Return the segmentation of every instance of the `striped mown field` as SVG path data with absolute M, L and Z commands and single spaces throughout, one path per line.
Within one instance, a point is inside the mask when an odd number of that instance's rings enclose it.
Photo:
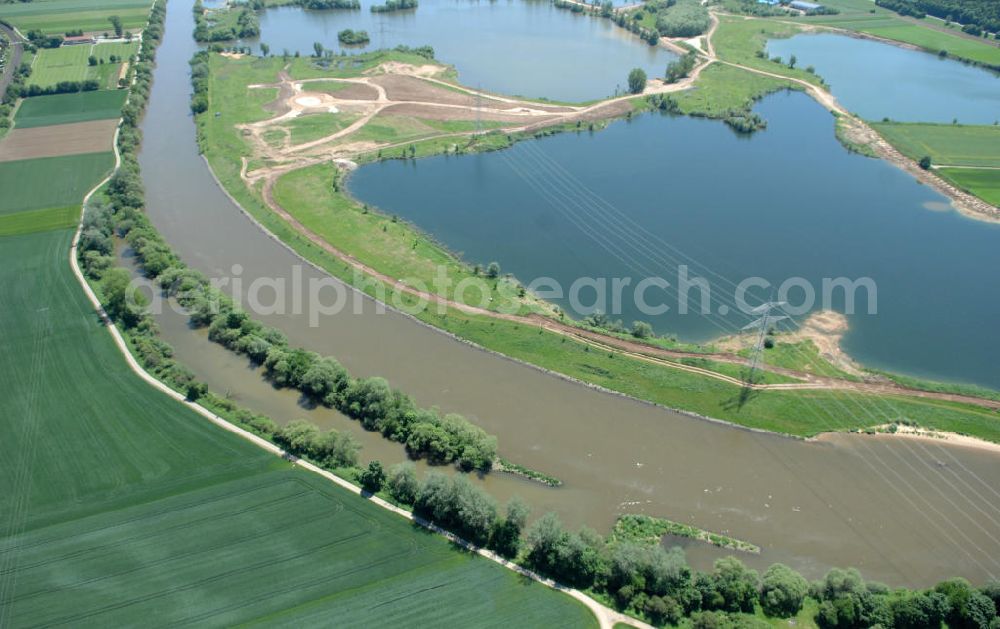
M 0 4 L 0 17 L 11 23 L 23 32 L 37 28 L 48 34 L 62 34 L 69 30 L 80 29 L 86 32 L 114 32 L 108 18 L 112 15 L 119 15 L 125 29 L 139 29 L 144 27 L 151 7 L 151 0 L 34 0 L 30 2 L 15 2 L 7 4 Z

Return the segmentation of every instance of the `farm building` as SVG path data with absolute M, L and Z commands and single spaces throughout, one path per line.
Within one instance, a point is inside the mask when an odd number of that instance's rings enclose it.
M 62 45 L 65 46 L 80 45 L 84 44 L 91 45 L 97 43 L 95 37 L 84 35 L 82 36 L 69 36 L 64 38 Z
M 823 5 L 801 0 L 794 0 L 789 3 L 789 7 L 803 11 L 811 11 L 820 9 Z
M 757 3 L 760 4 L 772 6 L 776 6 L 780 3 L 779 0 L 757 0 Z

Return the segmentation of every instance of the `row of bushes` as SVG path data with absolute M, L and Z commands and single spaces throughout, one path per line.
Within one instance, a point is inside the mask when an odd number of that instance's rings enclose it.
M 928 14 L 950 22 L 955 21 L 974 28 L 977 35 L 984 31 L 1000 32 L 1000 5 L 989 0 L 876 0 L 876 4 L 901 14 L 922 18 Z
M 374 13 L 383 13 L 390 12 L 413 9 L 416 9 L 418 5 L 418 0 L 386 0 L 385 4 L 377 5 L 372 5 L 370 10 Z
M 270 418 L 237 407 L 232 403 L 209 394 L 206 385 L 197 381 L 192 373 L 174 360 L 172 348 L 158 337 L 155 321 L 142 310 L 143 297 L 132 290 L 129 271 L 115 266 L 113 237 L 116 233 L 125 237 L 134 246 L 142 247 L 150 267 L 164 272 L 179 262 L 159 236 L 151 236 L 153 229 L 143 211 L 144 197 L 136 155 L 140 139 L 138 125 L 145 108 L 150 87 L 155 49 L 161 39 L 164 13 L 162 0 L 154 5 L 135 69 L 135 80 L 123 118 L 119 140 L 122 166 L 109 183 L 107 194 L 110 204 L 96 197 L 86 207 L 78 248 L 78 257 L 87 276 L 99 282 L 98 288 L 109 316 L 121 323 L 133 351 L 146 369 L 178 390 L 185 391 L 189 399 L 200 399 L 235 423 L 283 447 L 293 454 L 311 459 L 320 465 L 332 469 L 350 468 L 357 465 L 359 445 L 353 437 L 333 430 L 323 433 L 314 425 L 304 420 L 296 420 L 281 428 Z
M 360 9 L 360 0 L 297 0 L 293 3 L 310 10 L 326 10 L 337 9 L 356 10 Z
M 529 509 L 516 497 L 507 505 L 505 517 L 500 517 L 495 500 L 463 477 L 450 477 L 433 471 L 421 482 L 412 464 L 406 463 L 391 468 L 387 476 L 376 462 L 362 476 L 370 492 L 385 490 L 397 501 L 414 509 L 417 514 L 480 545 L 489 547 L 546 576 L 591 592 L 620 609 L 659 625 L 676 624 L 688 617 L 690 626 L 699 628 L 732 627 L 763 628 L 771 625 L 758 615 L 787 619 L 801 613 L 807 598 L 813 598 L 819 611 L 814 621 L 823 629 L 856 629 L 879 626 L 889 629 L 913 629 L 947 624 L 952 629 L 994 629 L 999 624 L 1000 582 L 994 581 L 977 590 L 964 579 L 950 579 L 927 591 L 894 590 L 877 583 L 866 583 L 856 570 L 833 569 L 821 580 L 810 584 L 803 576 L 783 564 L 774 564 L 761 575 L 732 556 L 718 560 L 710 573 L 691 570 L 681 548 L 665 549 L 656 539 L 604 538 L 586 527 L 574 532 L 564 528 L 557 516 L 548 512 L 524 531 Z

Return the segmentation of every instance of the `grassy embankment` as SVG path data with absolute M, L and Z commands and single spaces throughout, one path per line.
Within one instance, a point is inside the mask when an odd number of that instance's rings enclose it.
M 152 0 L 96 0 L 84 2 L 77 0 L 34 0 L 30 2 L 16 2 L 0 4 L 0 18 L 14 25 L 23 33 L 37 28 L 47 34 L 63 34 L 68 31 L 80 29 L 86 32 L 106 33 L 113 34 L 113 29 L 108 19 L 112 15 L 120 16 L 124 29 L 141 29 L 145 26 Z
M 18 588 L 7 617 L 13 623 L 134 624 L 155 615 L 161 622 L 231 624 L 262 619 L 297 624 L 334 616 L 347 625 L 371 619 L 375 608 L 381 622 L 455 622 L 480 627 L 487 619 L 532 617 L 542 624 L 596 624 L 588 611 L 572 600 L 479 557 L 457 552 L 444 539 L 412 527 L 404 520 L 219 429 L 141 381 L 128 368 L 71 273 L 66 256 L 72 232 L 66 229 L 0 239 L 0 278 L 8 289 L 0 325 L 6 332 L 0 360 L 9 386 L 0 407 L 11 453 L 0 467 L 7 488 L 0 502 L 15 528 L 3 540 L 20 548 L 16 575 Z
M 804 436 L 830 430 L 862 429 L 904 418 L 919 424 L 1000 441 L 1000 422 L 997 414 L 972 406 L 902 397 L 881 398 L 846 392 L 814 391 L 760 391 L 746 398 L 739 387 L 701 376 L 591 348 L 585 344 L 532 326 L 464 314 L 451 308 L 443 315 L 425 311 L 418 315 L 421 320 L 499 353 L 640 399 L 762 429 Z M 216 175 L 247 211 L 304 257 L 351 284 L 354 274 L 344 263 L 325 252 L 266 208 L 259 198 L 259 190 L 249 190 L 239 177 L 240 158 L 251 154 L 234 125 L 271 116 L 261 106 L 274 98 L 274 91 L 248 90 L 246 84 L 273 81 L 275 69 L 269 61 L 241 60 L 237 63 L 213 54 L 213 74 L 210 81 L 210 113 L 198 117 L 199 134 Z M 330 239 L 356 238 L 362 240 L 396 232 L 401 238 L 386 244 L 404 252 L 418 236 L 407 227 L 373 211 L 368 213 L 333 193 L 321 168 L 290 176 L 292 183 L 302 177 L 302 190 L 317 195 L 313 198 L 291 198 L 294 187 L 282 182 L 278 188 L 300 220 L 321 214 L 316 208 L 326 208 Z M 470 273 L 466 264 L 439 248 L 432 250 L 459 273 Z M 749 78 L 745 84 L 755 88 L 762 84 Z M 359 287 L 373 294 L 371 281 Z M 292 67 L 298 73 L 307 59 Z M 310 172 L 321 174 L 310 183 Z M 426 261 L 413 262 L 418 269 Z M 421 251 L 422 238 L 415 251 Z
M 936 173 L 957 186 L 995 205 L 1000 206 L 1000 127 L 985 125 L 964 125 L 901 123 L 872 123 L 876 130 L 906 156 L 917 161 L 926 156 L 930 157 Z

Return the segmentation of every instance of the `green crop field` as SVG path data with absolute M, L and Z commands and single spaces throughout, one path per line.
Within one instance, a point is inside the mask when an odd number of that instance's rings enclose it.
M 25 99 L 21 102 L 14 119 L 17 128 L 28 128 L 113 118 L 119 117 L 121 108 L 127 96 L 126 90 L 102 90 L 96 91 L 33 97 Z
M 595 618 L 574 600 L 476 556 L 454 550 L 444 539 L 415 528 L 401 518 L 284 461 L 215 426 L 148 385 L 130 371 L 74 279 L 66 259 L 72 231 L 58 230 L 0 239 L 0 281 L 5 287 L 5 306 L 0 311 L 0 373 L 4 374 L 0 414 L 7 455 L 0 460 L 0 509 L 6 522 L 0 543 L 3 618 L 11 625 L 123 626 L 149 623 L 223 626 L 251 622 L 300 626 L 304 624 L 506 626 L 596 626 Z
M 934 171 L 961 188 L 1000 208 L 1000 169 L 968 168 L 941 168 Z
M 11 214 L 0 214 L 0 236 L 9 236 L 70 227 L 75 226 L 79 220 L 80 206 L 74 205 L 73 206 L 28 210 Z
M 79 29 L 88 32 L 114 32 L 108 19 L 112 15 L 118 15 L 126 29 L 142 29 L 145 25 L 151 4 L 150 0 L 35 0 L 29 3 L 19 2 L 0 4 L 0 17 L 11 23 L 23 32 L 33 29 L 39 29 L 47 33 L 60 34 L 70 30 Z
M 988 126 L 906 123 L 873 123 L 876 130 L 898 149 L 910 158 L 917 160 L 924 156 L 930 156 L 934 164 L 941 165 L 976 166 L 1000 166 L 1000 126 Z
M 0 209 L 0 215 L 32 209 L 66 206 L 80 202 L 85 193 L 104 177 L 114 167 L 114 155 L 108 152 L 0 162 Z

